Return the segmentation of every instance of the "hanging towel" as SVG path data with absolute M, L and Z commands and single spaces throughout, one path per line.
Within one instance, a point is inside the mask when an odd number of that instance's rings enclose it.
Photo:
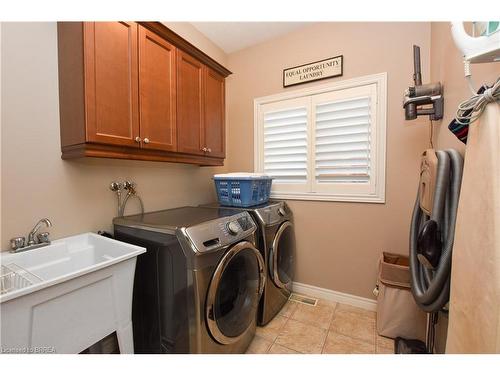
M 487 105 L 480 119 L 469 126 L 469 130 L 459 204 L 458 209 L 452 263 L 449 320 L 446 353 L 500 353 L 500 102 L 493 102 Z

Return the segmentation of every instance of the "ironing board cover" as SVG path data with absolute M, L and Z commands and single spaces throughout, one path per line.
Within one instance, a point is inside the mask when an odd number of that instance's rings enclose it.
M 480 120 L 470 125 L 466 150 L 462 185 L 457 217 L 452 263 L 449 322 L 446 349 L 446 353 L 500 353 L 500 103 L 496 102 L 488 104 Z

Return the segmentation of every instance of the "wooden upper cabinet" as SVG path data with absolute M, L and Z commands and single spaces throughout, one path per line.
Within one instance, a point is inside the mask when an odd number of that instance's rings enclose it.
M 138 83 L 138 73 L 137 24 L 133 22 L 91 22 L 84 24 L 85 92 L 87 125 L 86 130 L 86 136 L 87 142 L 91 142 L 138 147 L 139 143 L 135 141 L 139 134 Z
M 225 134 L 225 109 L 224 80 L 231 72 L 159 22 L 58 22 L 58 62 L 60 127 L 62 158 L 98 157 L 177 162 L 205 165 L 223 165 Z
M 142 147 L 147 148 L 170 151 L 176 151 L 177 147 L 176 124 L 176 48 L 165 40 L 139 25 L 139 94 L 140 132 L 142 140 Z
M 224 77 L 206 66 L 205 70 L 204 91 L 204 130 L 205 146 L 207 149 L 207 156 L 225 158 L 225 88 Z
M 199 155 L 204 155 L 204 137 L 203 124 L 204 120 L 203 107 L 203 99 L 204 95 L 203 86 L 203 77 L 204 67 L 201 62 L 187 54 L 179 50 L 177 56 L 177 151 L 185 153 Z
M 185 53 L 178 51 L 177 66 L 177 116 L 178 152 L 221 158 L 225 158 L 225 90 L 224 77 Z

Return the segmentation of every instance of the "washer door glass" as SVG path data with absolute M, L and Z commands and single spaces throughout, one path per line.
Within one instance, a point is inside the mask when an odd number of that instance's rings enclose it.
M 256 316 L 258 305 L 264 282 L 263 260 L 258 250 L 250 242 L 243 242 L 237 244 L 225 254 L 214 274 L 207 298 L 207 321 L 212 335 L 220 342 L 224 344 L 234 342 L 250 328 Z
M 286 220 L 279 228 L 273 241 L 272 254 L 272 261 L 271 276 L 274 282 L 278 287 L 283 288 L 288 287 L 292 281 L 294 276 L 295 254 L 295 237 L 292 223 Z

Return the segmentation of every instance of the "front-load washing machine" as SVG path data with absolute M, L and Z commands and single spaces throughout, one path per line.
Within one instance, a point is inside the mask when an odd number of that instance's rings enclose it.
M 267 325 L 282 308 L 287 301 L 291 293 L 295 267 L 295 239 L 292 212 L 284 201 L 271 201 L 261 205 L 244 208 L 220 206 L 217 202 L 202 207 L 223 208 L 230 209 L 236 212 L 249 212 L 258 225 L 257 236 L 257 246 L 261 251 L 265 264 L 267 275 L 266 284 L 259 308 L 258 325 Z
M 248 213 L 231 210 L 195 207 L 172 209 L 113 219 L 115 238 L 122 241 L 146 247 L 147 252 L 138 257 L 133 292 L 133 308 L 132 315 L 135 353 L 244 353 L 254 336 L 259 302 L 265 283 L 264 262 L 260 252 L 255 246 L 256 225 Z

